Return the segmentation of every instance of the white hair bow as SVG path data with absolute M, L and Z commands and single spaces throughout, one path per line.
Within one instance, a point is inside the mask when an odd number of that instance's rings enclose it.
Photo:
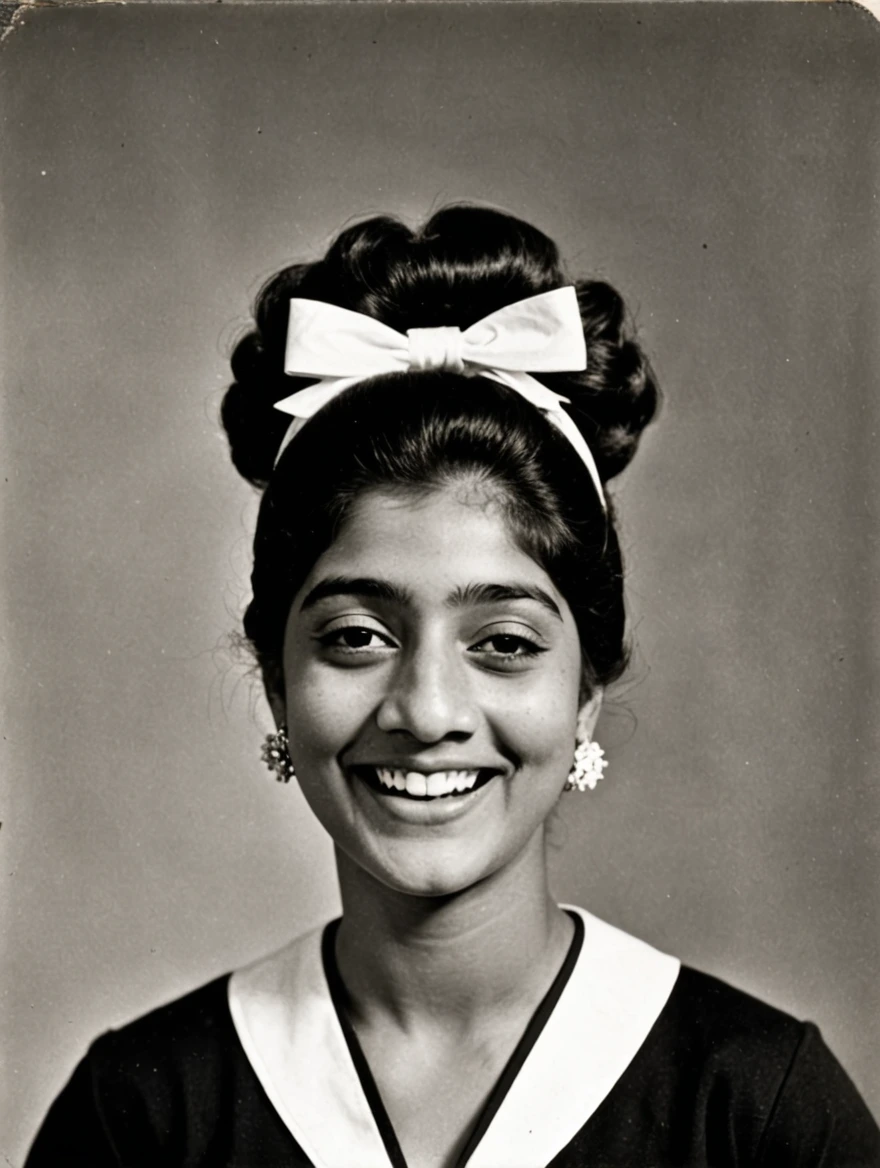
M 496 311 L 462 331 L 458 327 L 413 328 L 402 334 L 372 317 L 320 301 L 291 299 L 284 372 L 293 376 L 318 378 L 317 382 L 274 404 L 275 408 L 294 417 L 277 457 L 311 416 L 345 389 L 368 378 L 387 373 L 441 369 L 457 372 L 471 371 L 510 387 L 545 414 L 577 450 L 589 472 L 604 509 L 604 492 L 593 455 L 582 434 L 561 404 L 570 400 L 548 389 L 529 373 L 582 371 L 587 368 L 587 354 L 575 287 L 567 286 L 521 300 Z

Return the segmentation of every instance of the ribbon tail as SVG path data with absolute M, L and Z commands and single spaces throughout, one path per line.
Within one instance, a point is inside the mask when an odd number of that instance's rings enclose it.
M 608 511 L 604 491 L 596 462 L 588 444 L 574 421 L 561 405 L 571 400 L 552 391 L 527 373 L 480 369 L 481 375 L 513 389 L 544 413 L 552 424 L 562 433 L 575 449 L 588 470 L 604 511 Z
M 537 408 L 546 411 L 555 411 L 560 409 L 561 403 L 568 403 L 570 399 L 554 392 L 526 372 L 484 368 L 474 365 L 470 366 L 482 376 L 511 388 Z
M 548 419 L 568 440 L 578 453 L 590 474 L 604 511 L 608 511 L 603 487 L 596 462 L 588 444 L 575 423 L 568 413 L 560 409 L 555 411 L 546 411 Z
M 607 510 L 603 488 L 596 463 L 589 446 L 575 423 L 563 406 L 569 399 L 552 391 L 527 373 L 493 369 L 479 369 L 480 375 L 512 389 L 545 414 L 550 422 L 561 432 L 576 450 L 588 470 L 604 510 Z M 340 378 L 325 378 L 275 403 L 274 408 L 292 416 L 293 420 L 281 443 L 275 462 L 275 466 L 289 444 L 313 415 L 345 389 L 363 380 L 363 375 Z
M 291 424 L 285 434 L 275 458 L 275 467 L 290 443 L 313 416 L 330 401 L 350 386 L 362 380 L 362 377 L 353 376 L 342 378 L 324 378 L 275 403 L 274 408 L 292 417 Z
M 338 378 L 323 378 L 275 403 L 273 408 L 297 418 L 309 419 L 332 399 L 349 387 L 364 379 L 363 375 Z
M 278 465 L 279 460 L 284 452 L 299 432 L 308 422 L 308 418 L 294 417 L 284 436 L 274 461 L 273 468 Z

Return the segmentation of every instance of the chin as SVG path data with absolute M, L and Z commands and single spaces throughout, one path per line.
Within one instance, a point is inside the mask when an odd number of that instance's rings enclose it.
M 433 899 L 455 897 L 480 884 L 491 876 L 503 866 L 503 860 L 490 861 L 487 857 L 477 861 L 472 854 L 464 857 L 455 855 L 427 857 L 423 853 L 415 857 L 385 856 L 381 863 L 370 864 L 368 870 L 382 884 L 398 893 L 418 898 Z

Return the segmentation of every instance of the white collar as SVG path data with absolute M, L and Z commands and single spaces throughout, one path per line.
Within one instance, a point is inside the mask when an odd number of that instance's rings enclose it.
M 585 931 L 581 952 L 555 1007 L 468 1162 L 467 1168 L 542 1168 L 569 1143 L 605 1099 L 636 1054 L 664 1006 L 678 976 L 680 962 L 574 906 L 564 906 L 582 918 Z M 390 1168 L 390 1159 L 366 1099 L 333 1004 L 323 970 L 320 928 L 293 941 L 286 948 L 232 975 L 229 984 L 229 1007 L 240 1042 L 268 1098 L 315 1168 Z

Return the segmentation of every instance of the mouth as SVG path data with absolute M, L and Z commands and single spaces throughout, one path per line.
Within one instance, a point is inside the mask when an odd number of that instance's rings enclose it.
M 496 768 L 483 768 L 427 772 L 369 765 L 358 765 L 350 768 L 352 774 L 361 780 L 378 794 L 422 802 L 444 799 L 454 799 L 474 793 L 503 772 Z

